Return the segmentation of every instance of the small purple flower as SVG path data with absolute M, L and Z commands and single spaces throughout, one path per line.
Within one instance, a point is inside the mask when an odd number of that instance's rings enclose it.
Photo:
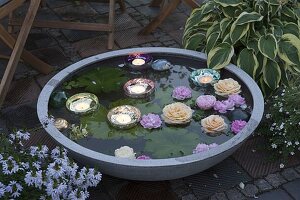
M 231 131 L 235 134 L 239 133 L 242 129 L 246 126 L 247 122 L 243 120 L 236 120 L 232 122 L 231 127 Z
M 151 159 L 149 156 L 145 155 L 141 155 L 136 158 L 142 160 L 147 160 Z
M 152 114 L 151 113 L 147 115 L 143 115 L 141 120 L 140 123 L 143 127 L 148 129 L 159 128 L 162 124 L 162 122 L 159 116 L 160 115 Z
M 233 101 L 235 105 L 236 106 L 238 107 L 246 104 L 245 100 L 246 99 L 241 96 L 242 95 L 236 94 L 232 94 L 231 96 L 230 94 L 228 100 L 231 101 Z
M 226 100 L 222 101 L 216 101 L 216 103 L 214 105 L 214 110 L 215 110 L 221 113 L 226 113 L 228 109 L 229 110 L 233 110 L 234 109 L 234 105 L 235 105 L 233 101 L 229 100 Z
M 188 87 L 182 86 L 178 86 L 180 87 L 177 87 L 173 90 L 172 97 L 178 100 L 184 100 L 192 97 L 192 92 Z
M 194 154 L 206 151 L 212 148 L 214 148 L 218 146 L 218 144 L 214 143 L 208 145 L 203 143 L 199 143 L 195 149 L 193 150 L 193 154 Z
M 199 96 L 196 100 L 196 103 L 199 108 L 205 110 L 207 110 L 213 108 L 216 102 L 216 98 L 214 96 L 210 95 L 203 95 Z

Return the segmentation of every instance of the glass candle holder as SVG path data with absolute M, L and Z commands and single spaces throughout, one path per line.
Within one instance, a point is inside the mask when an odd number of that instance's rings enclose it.
M 119 106 L 112 109 L 108 112 L 107 117 L 108 120 L 113 127 L 120 129 L 128 129 L 133 127 L 137 125 L 141 118 L 141 113 L 139 109 L 135 107 L 128 105 L 121 105 L 123 106 Z
M 153 93 L 155 88 L 155 84 L 152 80 L 141 78 L 138 78 L 130 80 L 124 84 L 123 88 L 125 92 L 126 95 L 133 98 L 144 98 L 148 97 Z
M 152 61 L 153 61 L 153 57 L 149 54 L 137 53 L 129 55 L 128 55 L 125 60 L 125 65 L 134 70 L 143 70 L 151 67 Z
M 211 69 L 203 68 L 205 69 L 199 69 L 192 72 L 190 76 L 190 80 L 197 86 L 201 86 L 214 85 L 220 78 L 220 74 L 218 71 Z
M 93 94 L 89 93 L 79 93 L 72 96 L 67 100 L 66 105 L 67 109 L 72 112 L 76 114 L 87 114 L 93 112 L 98 109 L 99 103 L 97 96 Z

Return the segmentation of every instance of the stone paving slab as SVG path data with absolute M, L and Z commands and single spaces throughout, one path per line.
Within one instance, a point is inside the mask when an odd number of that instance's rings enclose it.
M 283 185 L 283 187 L 290 195 L 291 196 L 295 199 L 298 200 L 300 199 L 300 179 L 296 179 L 298 180 L 295 180 L 286 184 Z
M 293 200 L 284 190 L 280 189 L 276 189 L 276 190 L 270 192 L 264 193 L 260 195 L 255 198 L 250 198 L 250 199 L 269 200 Z

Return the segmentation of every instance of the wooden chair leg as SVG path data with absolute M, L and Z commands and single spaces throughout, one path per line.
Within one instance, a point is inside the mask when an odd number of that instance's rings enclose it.
M 54 68 L 36 57 L 26 50 L 24 48 L 21 56 L 26 63 L 30 64 L 30 66 L 42 73 L 45 74 L 47 74 L 51 72 Z M 9 48 L 13 49 L 15 45 L 16 41 L 5 29 L 0 23 L 0 38 Z
M 182 0 L 172 0 L 167 6 L 163 7 L 158 15 L 145 27 L 138 33 L 142 35 L 147 35 L 149 34 L 161 24 L 165 19 L 168 16 L 174 11 L 181 1 Z
M 33 22 L 40 4 L 40 0 L 31 0 L 30 3 L 27 13 L 25 17 L 24 23 L 22 26 L 16 42 L 10 58 L 8 64 L 1 81 L 0 88 L 0 105 L 2 105 L 9 89 L 10 84 L 13 78 L 13 76 L 17 66 L 27 38 L 31 28 Z
M 9 34 L 10 32 L 10 34 L 14 32 L 14 27 L 11 23 L 11 21 L 13 18 L 13 11 L 9 14 L 8 19 L 8 26 L 7 29 Z
M 112 49 L 114 45 L 114 31 L 115 33 L 114 26 L 114 22 L 115 18 L 114 20 L 115 14 L 115 0 L 110 0 L 109 5 L 109 18 L 108 22 L 111 27 L 111 31 L 109 31 L 108 38 L 108 49 Z

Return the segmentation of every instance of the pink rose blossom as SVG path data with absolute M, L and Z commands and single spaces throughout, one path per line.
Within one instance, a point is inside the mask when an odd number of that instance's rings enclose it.
M 232 122 L 231 127 L 231 131 L 235 134 L 239 133 L 242 129 L 246 126 L 247 122 L 243 120 L 236 120 Z
M 173 90 L 172 97 L 178 100 L 184 100 L 192 97 L 192 92 L 188 87 L 182 86 L 178 86 L 180 87 L 177 87 Z
M 195 149 L 193 150 L 193 154 L 194 154 L 206 151 L 210 149 L 214 148 L 218 146 L 218 144 L 214 143 L 208 145 L 203 143 L 199 143 Z
M 148 156 L 144 155 L 141 155 L 136 158 L 142 160 L 147 160 L 152 159 Z
M 225 100 L 223 101 L 216 101 L 214 105 L 214 110 L 215 110 L 221 113 L 226 113 L 228 109 L 229 110 L 233 110 L 234 109 L 234 105 L 235 105 L 233 101 L 229 100 Z
M 216 98 L 214 96 L 210 95 L 203 95 L 199 96 L 196 100 L 196 103 L 199 108 L 205 110 L 207 110 L 213 108 L 216 102 Z
M 233 101 L 235 105 L 235 106 L 240 107 L 238 106 L 244 105 L 246 104 L 245 100 L 246 99 L 241 96 L 242 95 L 236 94 L 232 94 L 231 96 L 230 94 L 228 100 Z

